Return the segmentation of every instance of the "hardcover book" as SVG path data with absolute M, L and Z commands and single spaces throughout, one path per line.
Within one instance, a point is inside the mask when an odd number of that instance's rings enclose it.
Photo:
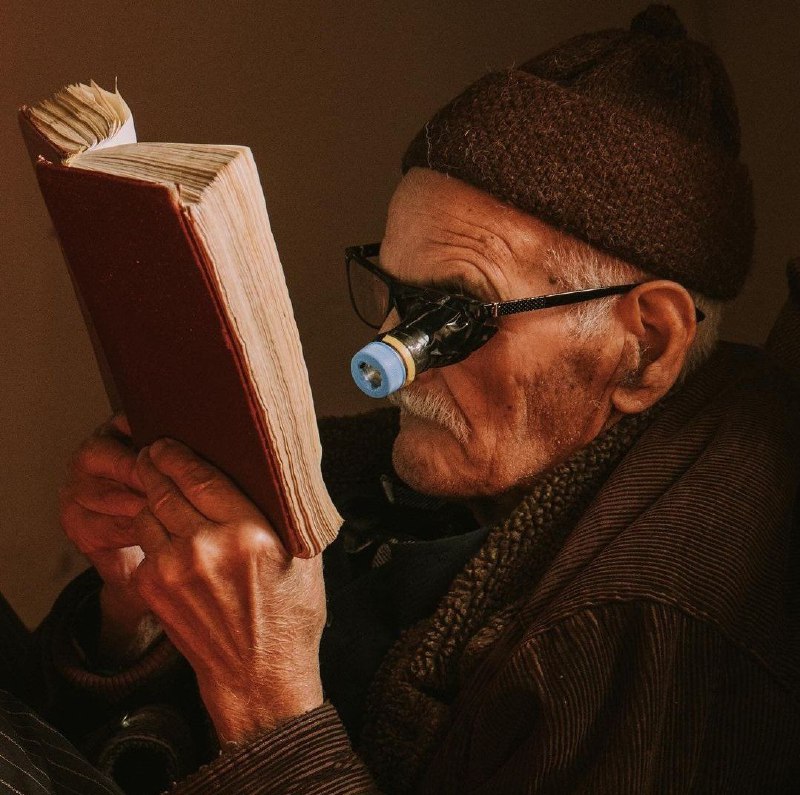
M 250 150 L 244 146 L 137 142 L 132 115 L 118 91 L 109 92 L 92 83 L 70 85 L 40 104 L 19 109 L 20 125 L 88 327 L 111 402 L 126 411 L 138 447 L 165 435 L 180 440 L 228 474 L 270 520 L 292 555 L 306 557 L 316 555 L 335 537 L 341 522 L 323 483 L 320 470 L 321 450 L 311 394 L 301 346 L 256 167 Z

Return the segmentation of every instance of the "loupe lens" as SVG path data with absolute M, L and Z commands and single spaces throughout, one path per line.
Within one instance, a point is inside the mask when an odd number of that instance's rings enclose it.
M 378 340 L 374 340 L 358 352 L 351 361 L 351 374 L 355 383 L 364 394 L 374 398 L 382 398 L 401 388 L 408 381 L 408 373 L 403 357 L 397 349 Z

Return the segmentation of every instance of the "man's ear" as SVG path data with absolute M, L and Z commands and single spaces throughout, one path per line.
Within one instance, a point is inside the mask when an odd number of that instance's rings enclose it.
M 616 410 L 627 414 L 638 413 L 650 407 L 666 394 L 679 377 L 696 331 L 696 312 L 694 303 L 687 290 L 676 282 L 665 280 L 658 280 L 644 283 L 635 288 L 617 304 L 618 316 L 626 335 L 625 350 L 639 352 L 638 365 L 632 372 L 629 362 L 622 366 L 619 381 L 610 397 Z

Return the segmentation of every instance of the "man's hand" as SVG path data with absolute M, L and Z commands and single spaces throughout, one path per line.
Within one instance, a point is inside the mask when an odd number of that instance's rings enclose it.
M 102 656 L 114 662 L 121 662 L 139 653 L 153 637 L 154 629 L 146 606 L 132 584 L 132 576 L 144 556 L 133 535 L 133 522 L 146 503 L 136 472 L 136 453 L 130 440 L 130 428 L 124 415 L 117 415 L 101 427 L 78 450 L 69 464 L 67 479 L 59 494 L 59 518 L 66 535 L 96 568 L 104 582 L 101 598 L 103 616 L 99 649 Z
M 292 559 L 263 515 L 224 475 L 176 441 L 160 440 L 139 453 L 135 473 L 147 496 L 147 506 L 136 518 L 137 541 L 146 554 L 134 577 L 139 593 L 196 672 L 201 695 L 222 741 L 241 741 L 275 727 L 278 723 L 322 704 L 323 698 L 318 662 L 319 644 L 325 618 L 325 597 L 320 556 L 312 560 Z

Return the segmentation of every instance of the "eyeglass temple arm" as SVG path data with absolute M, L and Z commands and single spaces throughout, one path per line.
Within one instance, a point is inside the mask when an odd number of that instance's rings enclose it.
M 639 284 L 636 283 L 597 288 L 591 288 L 529 298 L 486 304 L 487 309 L 492 317 L 502 316 L 552 307 L 568 305 L 590 300 L 627 293 Z
M 596 288 L 591 288 L 530 298 L 484 304 L 491 317 L 496 317 L 547 308 L 568 305 L 615 295 L 625 294 L 641 283 L 631 283 L 627 284 Z M 699 308 L 695 307 L 696 321 L 701 322 L 706 316 Z
M 615 295 L 625 294 L 641 283 L 628 283 L 628 284 L 578 290 L 530 298 L 483 304 L 483 307 L 489 317 L 495 318 L 518 313 L 553 307 L 568 305 Z M 348 259 L 354 254 L 367 258 L 378 256 L 381 246 L 380 242 L 345 248 L 345 254 Z M 701 323 L 705 318 L 705 313 L 695 306 L 696 321 Z

